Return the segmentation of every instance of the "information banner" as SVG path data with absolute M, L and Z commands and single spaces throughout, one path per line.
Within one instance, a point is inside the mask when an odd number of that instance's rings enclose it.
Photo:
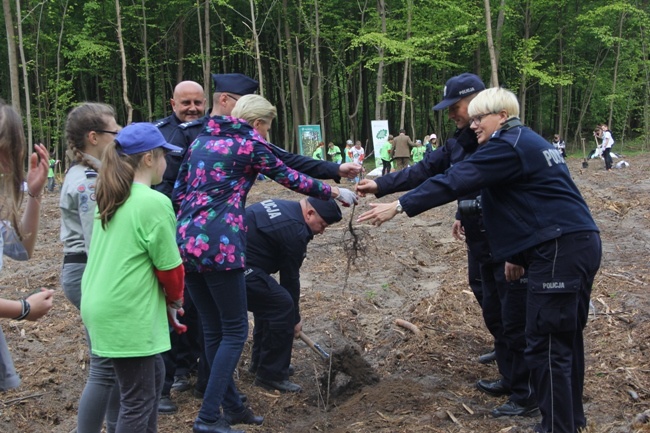
M 299 144 L 299 148 L 300 154 L 311 157 L 313 153 L 317 147 L 319 142 L 322 141 L 321 129 L 320 125 L 298 125 Z
M 371 125 L 374 151 L 373 155 L 375 158 L 375 167 L 382 167 L 380 152 L 383 146 L 388 145 L 389 126 L 387 120 L 372 120 Z

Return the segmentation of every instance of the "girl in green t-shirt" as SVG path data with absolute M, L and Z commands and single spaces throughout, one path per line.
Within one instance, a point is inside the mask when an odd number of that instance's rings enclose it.
M 176 222 L 170 199 L 150 186 L 161 182 L 166 167 L 165 150 L 181 152 L 181 148 L 167 143 L 158 128 L 148 123 L 134 123 L 122 129 L 103 153 L 96 189 L 97 211 L 87 263 L 82 280 L 81 313 L 91 341 L 93 354 L 111 359 L 119 387 L 121 404 L 116 430 L 134 432 L 157 431 L 157 411 L 164 378 L 164 364 L 160 353 L 171 349 L 167 316 L 177 332 L 185 331 L 176 319 L 176 311 L 183 303 L 184 272 L 175 237 Z
M 412 159 L 414 164 L 416 164 L 422 160 L 424 156 L 426 148 L 423 145 L 421 140 L 417 140 L 416 142 L 416 146 L 412 148 L 411 153 Z

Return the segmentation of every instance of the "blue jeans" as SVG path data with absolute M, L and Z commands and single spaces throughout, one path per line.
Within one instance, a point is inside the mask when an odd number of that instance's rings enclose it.
M 240 411 L 243 406 L 233 380 L 233 374 L 239 360 L 248 335 L 248 325 L 246 291 L 243 269 L 219 272 L 187 273 L 185 279 L 186 285 L 197 308 L 203 327 L 205 353 L 210 369 L 210 375 L 201 408 L 198 415 L 202 420 L 209 423 L 216 422 L 221 415 L 220 407 L 228 411 Z

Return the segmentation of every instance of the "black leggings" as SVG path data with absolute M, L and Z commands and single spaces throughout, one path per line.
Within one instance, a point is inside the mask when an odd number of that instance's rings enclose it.
M 382 176 L 383 176 L 390 173 L 391 171 L 391 162 L 390 160 L 388 161 L 382 159 L 383 168 L 382 169 Z

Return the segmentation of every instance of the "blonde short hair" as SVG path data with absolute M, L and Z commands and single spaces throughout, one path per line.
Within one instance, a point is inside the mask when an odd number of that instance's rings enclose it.
M 232 111 L 232 117 L 242 118 L 252 125 L 258 119 L 262 120 L 266 123 L 271 123 L 277 115 L 277 109 L 270 102 L 260 95 L 252 94 L 240 97 Z
M 468 113 L 471 118 L 482 114 L 491 113 L 498 113 L 502 111 L 506 112 L 508 118 L 519 117 L 519 104 L 516 96 L 510 91 L 500 87 L 491 87 L 480 92 L 473 98 L 468 107 Z

